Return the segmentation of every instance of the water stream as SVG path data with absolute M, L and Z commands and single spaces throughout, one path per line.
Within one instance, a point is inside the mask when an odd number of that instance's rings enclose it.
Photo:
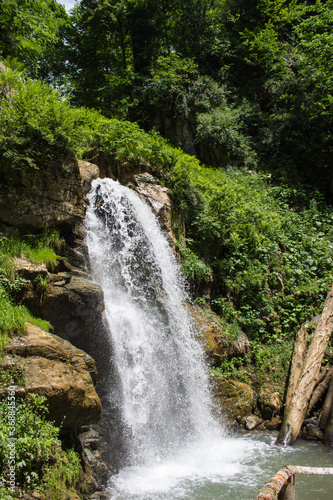
M 118 394 L 109 395 L 120 401 L 123 424 L 126 430 L 127 465 L 110 479 L 108 490 L 111 499 L 128 500 L 133 499 L 201 499 L 206 500 L 239 498 L 251 500 L 255 497 L 260 486 L 285 463 L 294 463 L 298 465 L 328 466 L 332 459 L 332 451 L 312 447 L 310 464 L 303 460 L 308 454 L 308 448 L 303 458 L 292 453 L 299 453 L 299 446 L 290 450 L 273 446 L 274 437 L 270 435 L 230 437 L 213 416 L 207 373 L 201 346 L 195 339 L 191 321 L 186 310 L 186 295 L 181 274 L 167 240 L 149 207 L 135 192 L 109 179 L 93 181 L 86 218 L 87 243 L 93 279 L 102 286 L 105 298 L 105 312 L 113 346 L 115 367 L 119 375 Z M 323 499 L 331 496 L 304 496 L 309 489 L 305 487 L 302 499 Z

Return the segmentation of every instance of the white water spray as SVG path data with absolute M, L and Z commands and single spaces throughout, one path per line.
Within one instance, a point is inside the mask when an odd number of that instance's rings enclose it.
M 166 238 L 147 204 L 133 191 L 109 179 L 93 181 L 86 218 L 86 234 L 93 279 L 103 287 L 107 319 L 112 338 L 115 364 L 120 376 L 122 411 L 122 419 L 129 432 L 129 465 L 109 481 L 111 499 L 190 498 L 192 485 L 208 481 L 212 485 L 242 472 L 241 464 L 256 446 L 246 441 L 224 437 L 224 432 L 212 416 L 208 380 L 201 347 L 194 337 L 192 325 L 186 309 L 186 296 L 180 271 Z M 206 498 L 215 498 L 211 493 Z

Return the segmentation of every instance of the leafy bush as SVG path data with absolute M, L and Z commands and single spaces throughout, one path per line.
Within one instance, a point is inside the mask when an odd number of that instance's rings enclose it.
M 0 411 L 2 416 L 0 426 L 0 462 L 2 473 L 0 479 L 0 483 L 6 484 L 11 449 L 7 444 L 14 442 L 15 450 L 15 481 L 17 486 L 25 491 L 34 490 L 47 494 L 49 498 L 58 499 L 64 498 L 63 494 L 74 486 L 80 473 L 80 461 L 78 455 L 72 450 L 64 452 L 61 447 L 61 442 L 58 438 L 59 429 L 45 418 L 48 410 L 45 404 L 46 398 L 33 394 L 29 394 L 29 399 L 25 401 L 16 399 L 14 388 L 8 388 L 9 398 L 3 399 L 0 403 Z M 9 417 L 13 407 L 15 411 L 15 440 L 12 441 L 13 426 Z M 7 488 L 2 486 L 5 493 Z M 7 494 L 12 490 L 7 489 Z
M 41 168 L 52 161 L 65 162 L 74 158 L 75 152 L 80 150 L 83 145 L 87 146 L 91 138 L 90 126 L 96 113 L 83 109 L 73 109 L 60 93 L 39 81 L 29 80 L 25 82 L 18 78 L 15 82 L 12 78 L 13 87 L 11 93 L 1 99 L 0 112 L 0 172 L 4 179 L 13 182 L 19 173 Z M 8 78 L 8 72 L 0 73 L 0 83 Z
M 292 337 L 295 331 L 302 323 L 318 313 L 332 282 L 332 211 L 319 211 L 314 200 L 297 212 L 291 211 L 275 188 L 271 188 L 265 177 L 251 171 L 229 170 L 225 171 L 208 169 L 191 163 L 191 169 L 177 164 L 171 180 L 174 196 L 179 206 L 183 208 L 187 225 L 187 243 L 190 250 L 202 261 L 212 268 L 214 281 L 212 305 L 227 323 L 237 321 L 241 328 L 253 339 L 268 340 L 282 336 Z M 187 176 L 187 182 L 183 183 L 183 173 Z M 189 194 L 199 192 L 195 199 Z M 188 275 L 192 277 L 190 266 Z

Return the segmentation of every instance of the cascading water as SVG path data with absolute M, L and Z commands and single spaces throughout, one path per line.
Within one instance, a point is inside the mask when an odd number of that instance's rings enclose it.
M 202 350 L 194 336 L 191 322 L 186 309 L 186 295 L 178 266 L 168 243 L 149 207 L 135 192 L 110 179 L 98 180 L 92 184 L 85 224 L 92 278 L 104 288 L 105 311 L 114 351 L 114 362 L 119 375 L 119 386 L 123 424 L 127 427 L 128 466 L 110 479 L 109 492 L 111 499 L 174 499 L 178 498 L 229 499 L 234 497 L 227 479 L 232 478 L 237 487 L 237 493 L 250 500 L 257 488 L 256 480 L 261 481 L 257 461 L 271 449 L 270 445 L 251 440 L 226 437 L 222 428 L 213 418 L 205 364 Z M 218 485 L 225 484 L 223 492 Z M 250 490 L 250 496 L 243 495 Z M 251 466 L 249 461 L 255 456 Z
M 177 264 L 166 239 L 160 229 L 154 215 L 136 193 L 107 178 L 102 181 L 95 181 L 89 198 L 90 204 L 86 220 L 88 245 L 93 277 L 102 287 L 105 295 L 106 313 L 113 340 L 116 366 L 121 376 L 123 411 L 123 418 L 130 432 L 131 460 L 136 463 L 145 463 L 159 459 L 187 443 L 200 439 L 215 425 L 211 416 L 208 387 L 202 352 L 193 335 L 192 328 L 184 303 L 184 290 Z

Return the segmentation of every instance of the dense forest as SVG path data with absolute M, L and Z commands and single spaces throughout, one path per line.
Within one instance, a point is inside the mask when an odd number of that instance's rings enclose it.
M 178 239 L 177 250 L 194 299 L 200 305 L 209 306 L 231 339 L 245 332 L 251 343 L 251 355 L 226 361 L 213 369 L 216 375 L 248 381 L 255 371 L 260 383 L 271 383 L 282 396 L 295 336 L 301 325 L 319 315 L 333 280 L 333 228 L 333 1 L 269 0 L 79 0 L 69 15 L 56 0 L 0 0 L 0 59 L 7 70 L 0 72 L 0 168 L 3 189 L 15 185 L 23 171 L 41 173 L 46 163 L 82 157 L 93 162 L 96 151 L 101 152 L 111 161 L 149 164 L 161 182 L 168 187 L 177 210 L 173 226 Z M 22 234 L 14 239 L 2 238 L 0 248 L 1 345 L 5 344 L 4 338 L 24 329 L 25 320 L 36 321 L 20 303 L 20 290 L 24 285 L 10 265 L 11 257 L 44 247 L 48 259 L 54 258 L 61 235 L 50 239 L 36 234 L 31 245 Z M 329 363 L 332 354 L 329 348 L 323 363 Z M 46 430 L 46 440 L 54 430 Z

